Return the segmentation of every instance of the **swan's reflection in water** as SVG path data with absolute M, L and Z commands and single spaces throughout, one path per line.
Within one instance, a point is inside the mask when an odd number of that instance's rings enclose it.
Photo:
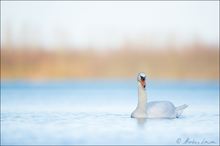
M 146 118 L 136 118 L 137 123 L 138 127 L 143 128 L 144 128 L 145 124 L 146 124 L 147 120 Z

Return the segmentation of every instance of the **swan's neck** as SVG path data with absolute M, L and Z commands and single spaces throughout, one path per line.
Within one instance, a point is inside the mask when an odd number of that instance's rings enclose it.
M 147 96 L 147 95 L 144 88 L 142 86 L 140 82 L 138 82 L 138 108 L 137 106 L 138 109 L 146 111 Z

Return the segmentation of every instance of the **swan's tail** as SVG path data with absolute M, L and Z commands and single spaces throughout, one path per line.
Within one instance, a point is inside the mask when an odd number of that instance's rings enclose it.
M 184 109 L 188 107 L 189 106 L 185 104 L 177 107 L 176 108 L 176 116 L 178 119 L 181 115 Z

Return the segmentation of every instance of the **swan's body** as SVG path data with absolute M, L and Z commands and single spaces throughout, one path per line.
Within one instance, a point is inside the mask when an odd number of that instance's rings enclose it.
M 138 104 L 136 109 L 132 112 L 131 117 L 134 118 L 177 118 L 181 115 L 183 111 L 187 106 L 185 103 L 184 105 L 177 107 L 175 107 L 172 102 L 166 101 L 155 101 L 147 103 L 147 95 L 145 91 L 145 77 L 144 78 L 142 81 L 138 82 Z M 143 73 L 142 75 L 144 76 L 146 76 Z M 139 75 L 140 77 L 140 74 Z

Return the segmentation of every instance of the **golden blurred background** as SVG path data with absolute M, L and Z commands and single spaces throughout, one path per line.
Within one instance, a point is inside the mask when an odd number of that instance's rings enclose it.
M 205 80 L 212 79 L 219 79 L 219 53 L 218 48 L 211 49 L 204 45 L 194 44 L 181 51 L 175 51 L 175 49 L 167 51 L 155 52 L 152 48 L 152 51 L 142 48 L 138 48 L 134 46 L 134 48 L 125 47 L 117 50 L 103 52 L 99 52 L 93 49 L 88 48 L 81 51 L 60 49 L 58 50 L 48 51 L 41 49 L 25 49 L 21 48 L 17 49 L 9 48 L 3 48 L 1 54 L 1 75 L 2 79 L 29 79 L 33 80 L 50 79 L 85 78 L 129 78 L 134 77 L 137 73 L 142 71 L 147 73 L 150 78 L 155 79 L 200 79 Z

